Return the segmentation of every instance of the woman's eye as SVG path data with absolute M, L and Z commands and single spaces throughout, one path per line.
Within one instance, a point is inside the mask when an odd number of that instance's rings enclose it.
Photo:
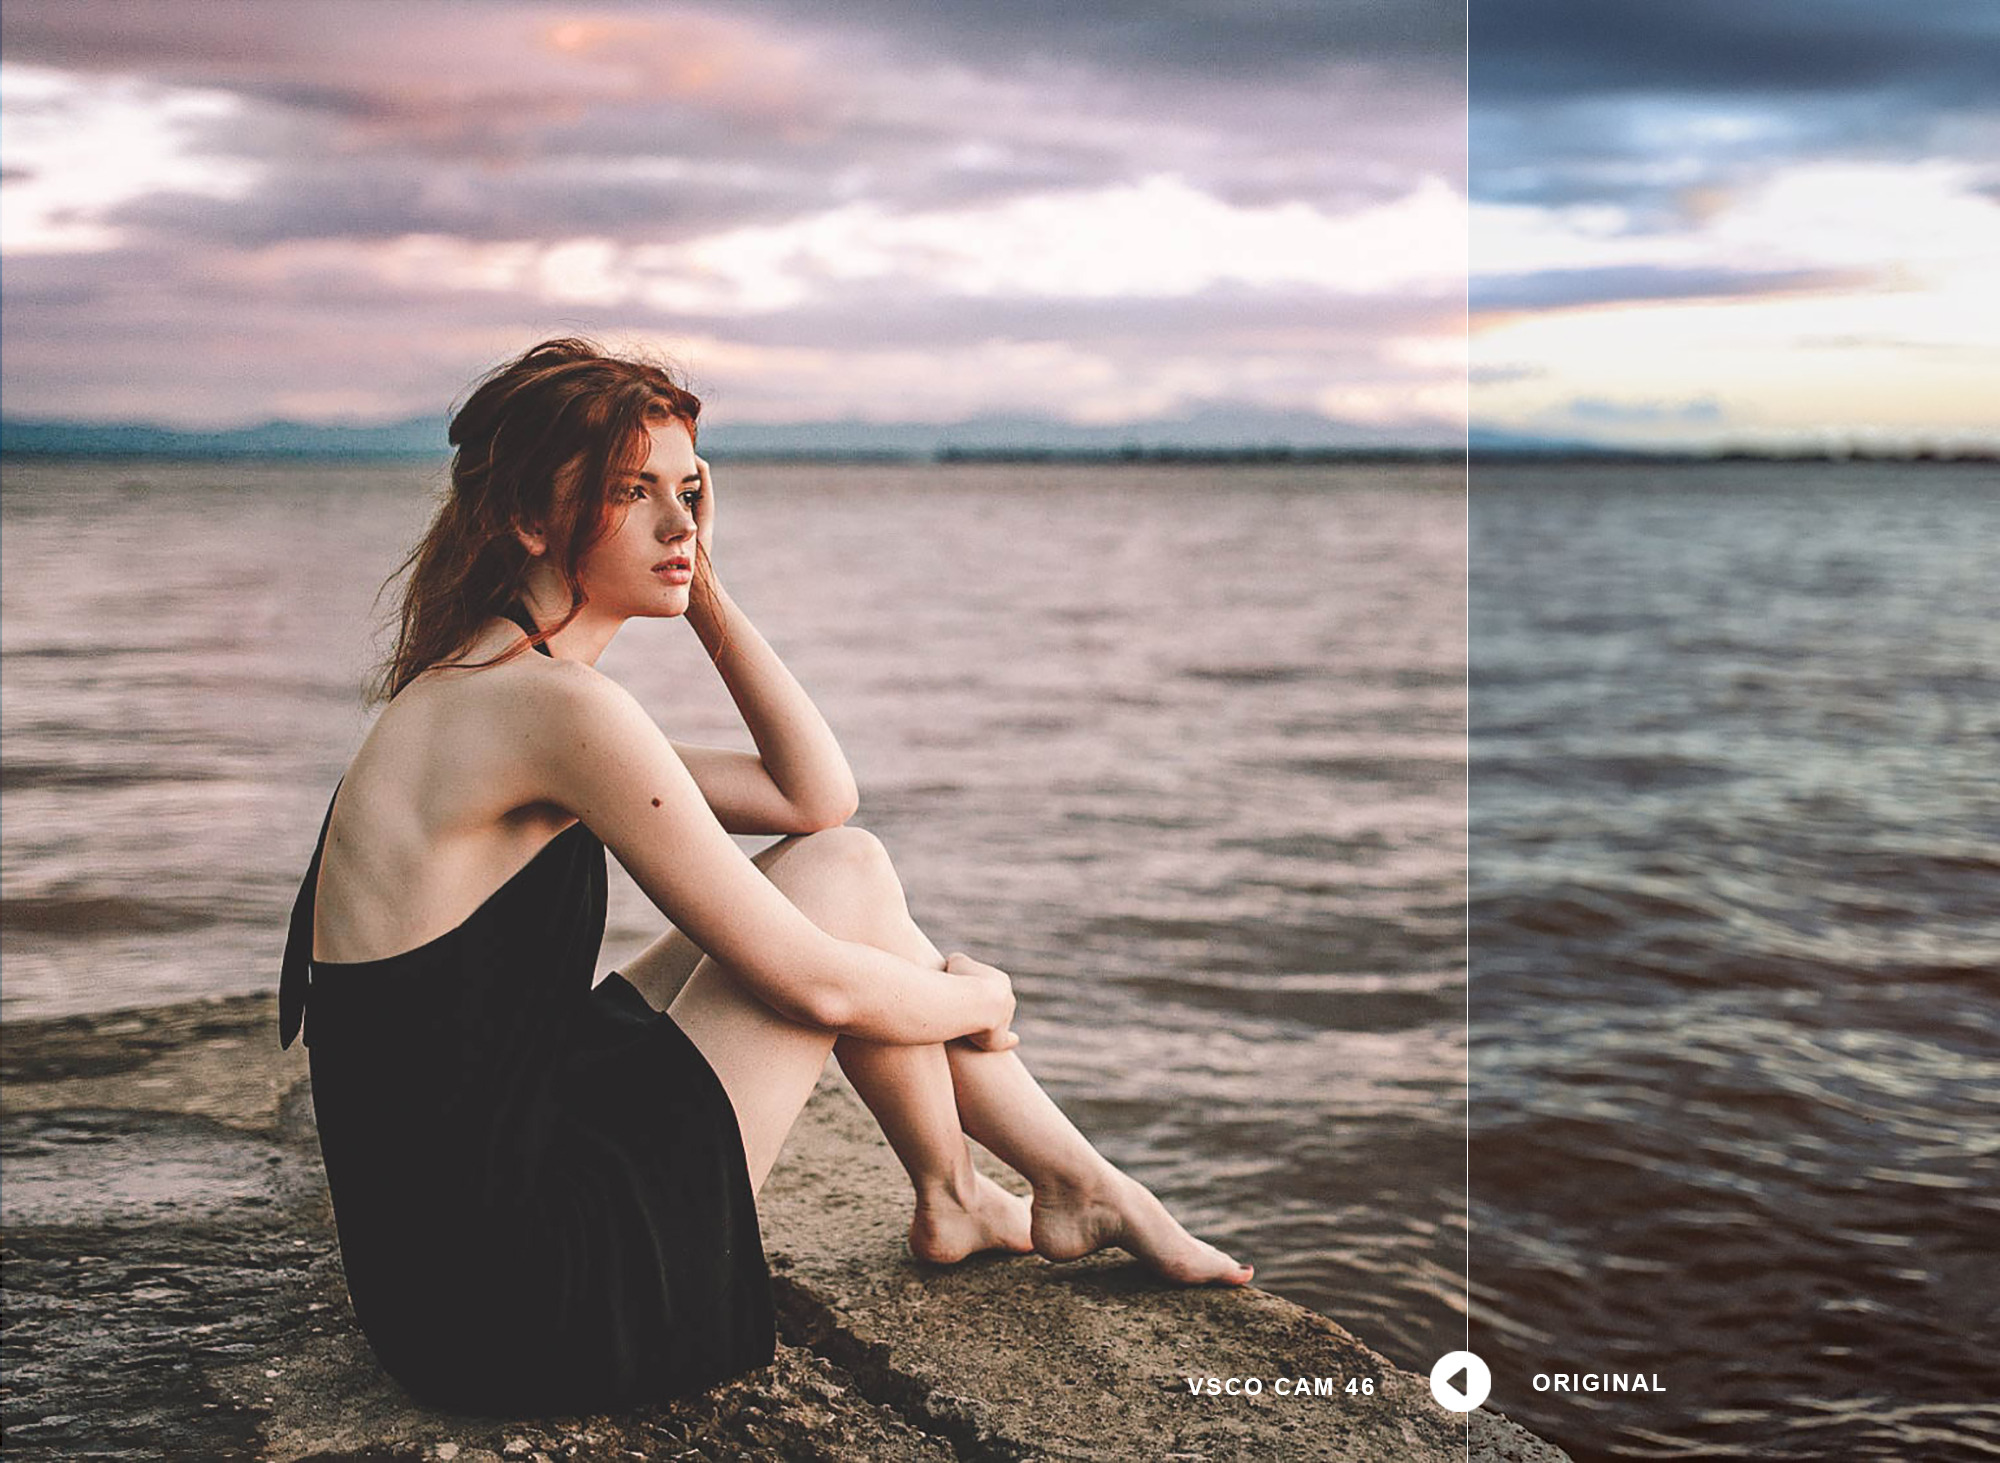
M 691 489 L 681 494 L 681 501 L 692 509 L 700 501 L 702 494 L 700 489 Z
M 646 486 L 641 483 L 635 483 L 627 487 L 627 497 L 633 501 L 644 497 L 646 493 Z

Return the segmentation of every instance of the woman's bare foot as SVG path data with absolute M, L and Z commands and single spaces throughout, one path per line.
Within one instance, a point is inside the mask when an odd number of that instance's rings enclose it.
M 954 1264 L 973 1254 L 996 1249 L 1024 1254 L 1034 1252 L 1029 1200 L 1005 1190 L 985 1175 L 974 1173 L 970 1195 L 964 1202 L 949 1194 L 919 1198 L 909 1233 L 909 1246 L 915 1257 L 933 1264 Z
M 1107 1165 L 1103 1173 L 1090 1182 L 1075 1186 L 1046 1185 L 1037 1189 L 1033 1203 L 1031 1233 L 1035 1250 L 1051 1261 L 1072 1260 L 1109 1246 L 1122 1247 L 1167 1279 L 1183 1284 L 1248 1284 L 1255 1270 L 1188 1233 L 1145 1186 Z

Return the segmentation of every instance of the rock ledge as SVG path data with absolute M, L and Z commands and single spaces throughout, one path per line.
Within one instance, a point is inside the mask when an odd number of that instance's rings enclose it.
M 989 1257 L 945 1270 L 918 1265 L 904 1248 L 908 1186 L 871 1120 L 835 1076 L 815 1094 L 762 1198 L 761 1215 L 778 1298 L 782 1343 L 775 1365 L 693 1400 L 624 1414 L 522 1423 L 460 1417 L 417 1407 L 383 1374 L 351 1321 L 313 1125 L 303 1049 L 277 1050 L 274 1001 L 263 995 L 7 1026 L 0 1053 L 4 1086 L 5 1445 L 12 1458 L 352 1459 L 553 1462 L 558 1459 L 1011 1460 L 1563 1460 L 1564 1454 L 1489 1411 L 1458 1417 L 1433 1402 L 1426 1379 L 1399 1370 L 1333 1322 L 1261 1291 L 1163 1289 L 1122 1255 L 1057 1266 L 1032 1257 Z M 1266 1390 L 1252 1397 L 1194 1393 L 1188 1378 L 1260 1377 Z M 1325 1388 L 1331 1395 L 1277 1396 L 1278 1378 Z

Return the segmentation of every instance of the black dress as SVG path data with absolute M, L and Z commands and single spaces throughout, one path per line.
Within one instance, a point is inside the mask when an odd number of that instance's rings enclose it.
M 580 821 L 556 837 L 458 927 L 414 949 L 365 963 L 312 961 L 313 910 L 325 825 L 293 911 L 281 982 L 281 1045 L 305 1027 L 314 1106 L 347 1283 L 358 1323 L 386 1370 L 418 1400 L 447 1409 L 512 1417 L 596 1411 L 687 1394 L 769 1362 L 775 1350 L 771 1291 L 739 1129 L 726 1090 L 690 1039 L 615 972 L 591 988 L 605 917 L 605 848 Z

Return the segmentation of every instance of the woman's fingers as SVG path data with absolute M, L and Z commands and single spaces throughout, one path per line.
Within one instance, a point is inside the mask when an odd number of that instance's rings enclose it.
M 697 541 L 711 557 L 714 551 L 715 491 L 710 467 L 706 460 L 697 455 L 695 461 L 700 482 L 700 497 L 695 507 L 696 535 Z
M 1010 1029 L 1015 1004 L 1011 987 L 1011 979 L 1004 971 L 959 952 L 954 952 L 946 958 L 945 972 L 979 981 L 990 987 L 994 999 L 1003 1016 L 994 1026 L 968 1034 L 962 1039 L 975 1049 L 991 1051 L 1004 1051 L 1018 1045 L 1018 1037 Z
M 1010 1050 L 1019 1045 L 1019 1035 L 1009 1029 L 972 1033 L 960 1039 L 966 1046 L 976 1050 L 998 1052 Z

